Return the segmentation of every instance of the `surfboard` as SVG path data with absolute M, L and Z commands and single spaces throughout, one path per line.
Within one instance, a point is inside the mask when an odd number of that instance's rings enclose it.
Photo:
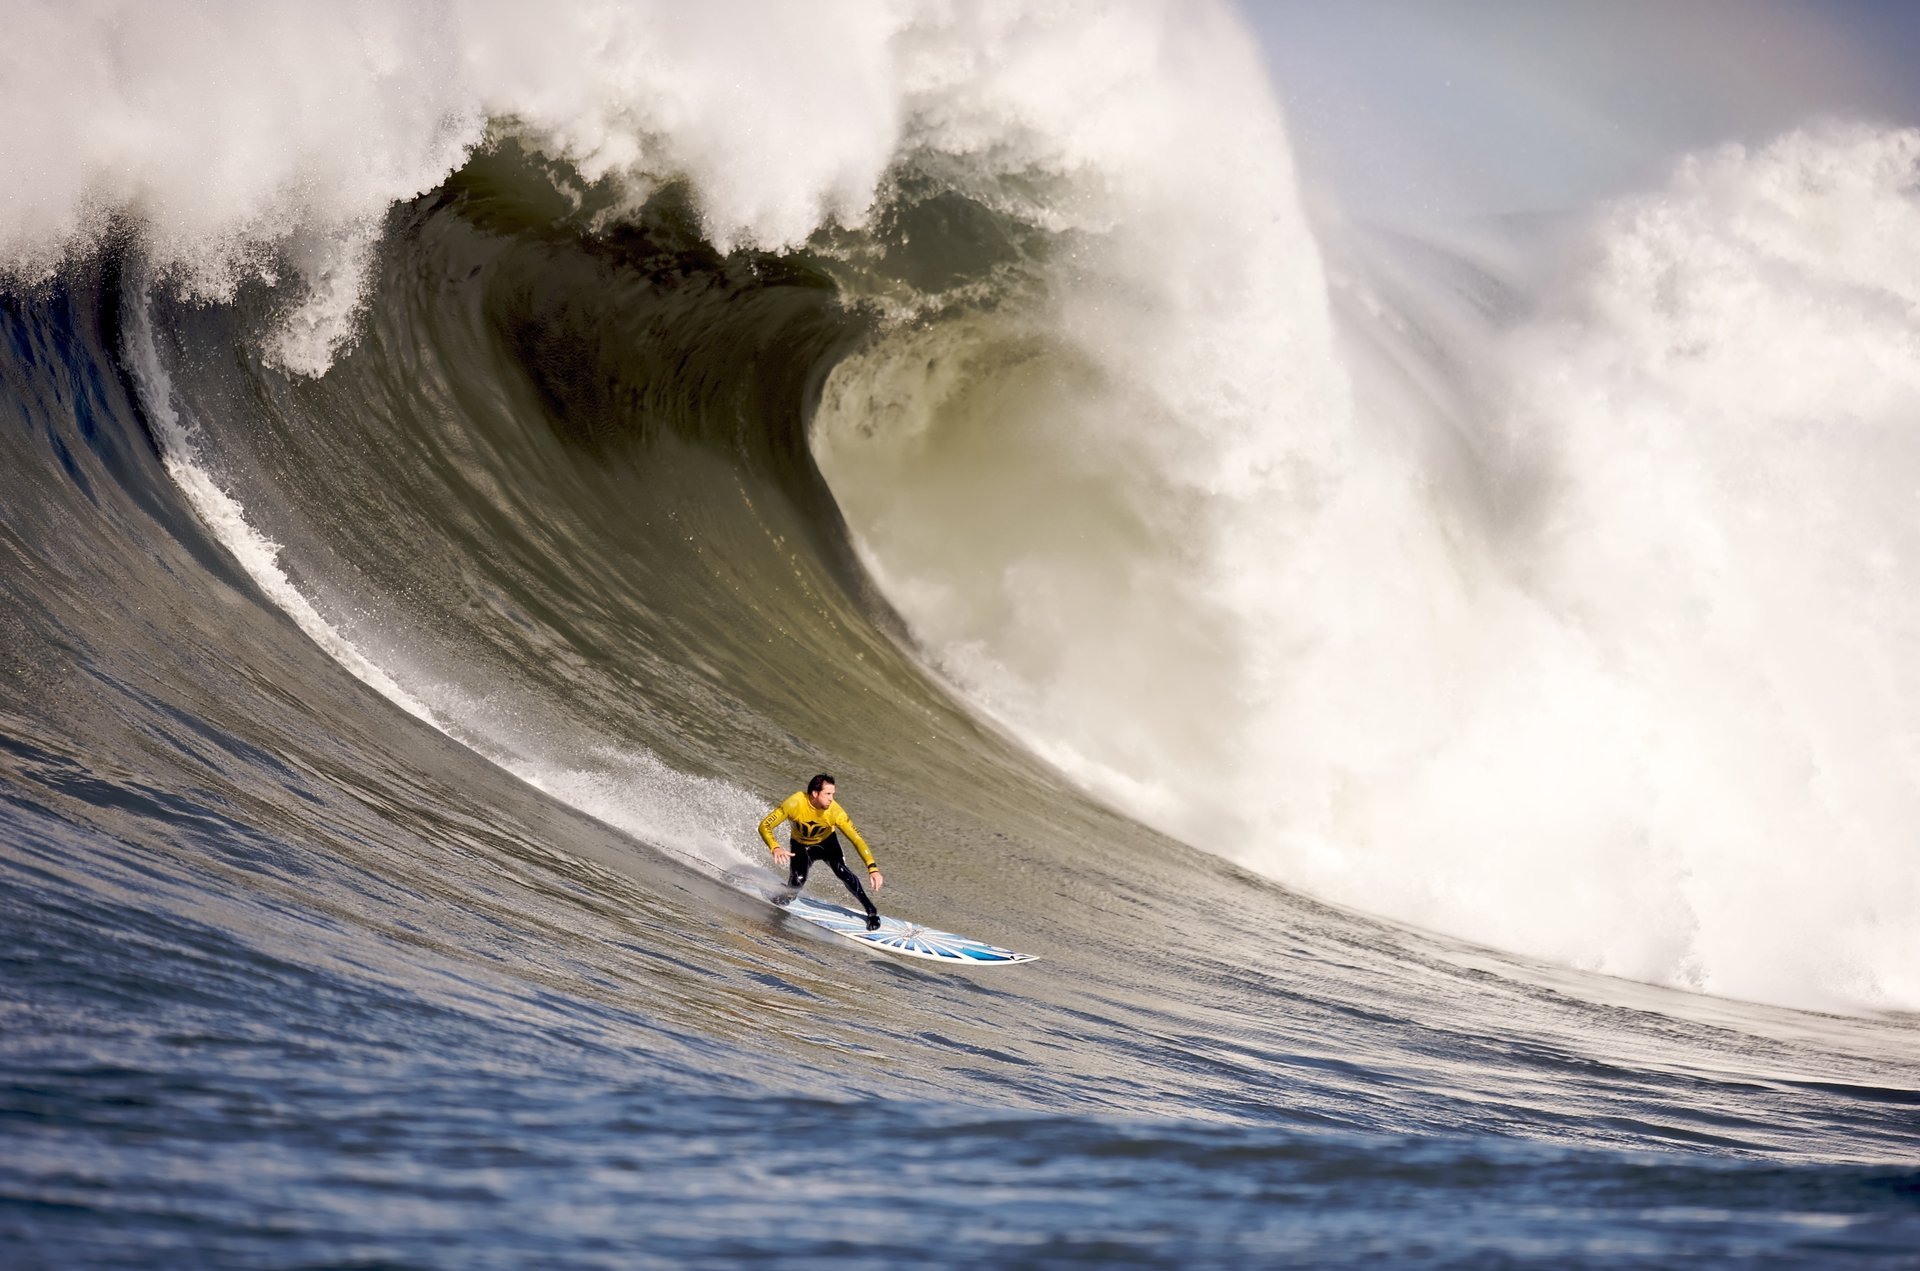
M 883 914 L 879 930 L 867 931 L 864 914 L 800 895 L 778 904 L 785 912 L 868 946 L 901 955 L 952 964 L 999 965 L 1036 961 L 1035 957 L 948 932 L 939 931 Z

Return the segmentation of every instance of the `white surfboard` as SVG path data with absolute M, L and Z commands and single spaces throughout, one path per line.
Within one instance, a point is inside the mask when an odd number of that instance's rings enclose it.
M 1034 961 L 1038 958 L 951 933 L 936 930 L 883 915 L 879 929 L 868 931 L 864 914 L 803 896 L 798 896 L 778 905 L 788 913 L 816 924 L 852 940 L 893 953 L 951 964 L 1000 965 Z

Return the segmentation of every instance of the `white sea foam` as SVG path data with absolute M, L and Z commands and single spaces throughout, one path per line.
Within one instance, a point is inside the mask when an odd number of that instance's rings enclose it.
M 1911 1008 L 1920 1002 L 1920 927 L 1905 917 L 1920 898 L 1920 863 L 1908 846 L 1919 803 L 1920 660 L 1920 545 L 1912 515 L 1920 478 L 1920 407 L 1918 133 L 1827 130 L 1793 135 L 1759 151 L 1732 148 L 1688 162 L 1667 188 L 1612 209 L 1594 224 L 1587 266 L 1540 303 L 1547 313 L 1487 350 L 1481 373 L 1502 386 L 1482 448 L 1498 515 L 1431 497 L 1433 487 L 1404 482 L 1320 551 L 1321 580 L 1298 596 L 1315 632 L 1256 748 L 1317 802 L 1293 808 L 1272 842 L 1248 849 L 1248 861 L 1328 895 L 1492 943 L 1619 974 L 1728 995 L 1802 1004 Z M 1354 596 L 1390 597 L 1369 611 Z
M 914 332 L 842 366 L 828 390 L 820 448 L 873 568 L 949 673 L 1068 772 L 1167 831 L 1326 897 L 1498 945 L 1611 973 L 1734 996 L 1817 1006 L 1920 1006 L 1920 862 L 1909 846 L 1920 803 L 1920 537 L 1913 514 L 1920 485 L 1920 206 L 1915 180 L 1920 134 L 1827 130 L 1693 160 L 1667 189 L 1617 207 L 1595 224 L 1588 266 L 1539 304 L 1550 314 L 1481 348 L 1475 477 L 1450 480 L 1405 400 L 1373 392 L 1355 409 L 1319 376 L 1321 304 L 1302 287 L 1192 292 L 1196 252 L 1184 243 L 1109 257 L 1101 321 L 1053 323 L 1051 353 L 1021 331 Z M 1190 236 L 1239 246 L 1244 278 L 1314 269 L 1288 228 L 1232 224 L 1237 170 L 1186 179 Z M 1058 288 L 1069 312 L 1093 268 L 1082 258 Z
M 719 244 L 791 245 L 830 214 L 854 221 L 867 207 L 896 143 L 902 94 L 892 39 L 902 21 L 896 7 L 859 4 L 648 3 L 581 0 L 536 6 L 500 0 L 421 6 L 356 0 L 321 6 L 278 0 L 236 6 L 79 0 L 70 5 L 12 4 L 0 56 L 0 168 L 9 174 L 0 225 L 0 273 L 31 279 L 90 249 L 119 221 L 136 229 L 150 262 L 187 293 L 224 299 L 243 277 L 292 268 L 307 298 L 273 350 L 291 371 L 317 374 L 351 335 L 369 233 L 392 203 L 435 187 L 502 123 L 595 177 L 625 178 L 638 195 L 663 174 L 693 177 L 709 234 Z
M 1168 832 L 1332 899 L 1558 961 L 1709 992 L 1812 1006 L 1920 1006 L 1920 861 L 1907 847 L 1920 800 L 1920 605 L 1912 503 L 1920 483 L 1920 435 L 1915 434 L 1915 135 L 1831 128 L 1694 160 L 1671 185 L 1598 220 L 1586 269 L 1536 303 L 1555 316 L 1478 348 L 1477 476 L 1462 483 L 1435 469 L 1426 420 L 1379 392 L 1355 408 L 1325 322 L 1324 285 L 1257 73 L 1201 36 L 1195 49 L 1103 62 L 1111 111 L 1078 102 L 1027 121 L 1080 142 L 1076 206 L 1092 234 L 1053 279 L 1054 312 L 904 332 L 837 370 L 824 401 L 817 448 L 871 567 L 950 677 L 1070 774 Z

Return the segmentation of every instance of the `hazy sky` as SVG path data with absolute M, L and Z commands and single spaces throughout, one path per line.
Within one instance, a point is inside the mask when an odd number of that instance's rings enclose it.
M 1904 0 L 1300 0 L 1242 0 L 1250 24 L 1265 44 L 1305 172 L 1356 215 L 1393 220 L 1563 208 L 1658 182 L 1678 154 L 1731 141 L 1758 142 L 1823 116 L 1920 125 L 1920 4 Z

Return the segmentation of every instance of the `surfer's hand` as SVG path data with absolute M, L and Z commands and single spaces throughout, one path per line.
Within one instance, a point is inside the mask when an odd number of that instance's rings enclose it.
M 776 866 L 783 868 L 787 867 L 790 861 L 792 853 L 789 849 L 775 847 L 773 855 Z
M 875 891 L 881 890 L 884 885 L 884 880 L 883 876 L 876 866 L 868 868 L 868 877 Z

